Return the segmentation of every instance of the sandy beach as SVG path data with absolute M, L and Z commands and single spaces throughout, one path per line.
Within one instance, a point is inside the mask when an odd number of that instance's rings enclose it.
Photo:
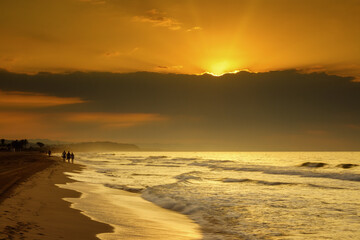
M 46 168 L 55 163 L 54 158 L 50 158 L 46 155 L 32 152 L 24 152 L 20 153 L 8 152 L 0 152 L 0 202 L 4 199 L 10 194 L 12 189 L 17 186 L 22 182 L 34 174 Z
M 198 226 L 185 216 L 176 212 L 167 210 L 145 200 L 138 194 L 117 190 L 113 190 L 98 186 L 71 180 L 67 175 L 78 172 L 84 167 L 82 165 L 68 163 L 57 157 L 49 157 L 43 154 L 33 153 L 0 153 L 0 177 L 2 189 L 0 207 L 0 240 L 5 240 L 29 239 L 33 240 L 74 239 L 78 240 L 105 239 L 142 239 L 150 240 L 165 239 L 180 240 L 201 239 L 201 233 Z M 113 218 L 102 218 L 101 210 L 113 214 Z M 109 193 L 117 199 L 106 198 Z M 93 209 L 97 209 L 101 212 L 94 213 Z
M 78 192 L 59 188 L 54 184 L 63 184 L 72 181 L 65 176 L 64 172 L 77 171 L 81 169 L 80 165 L 65 163 L 59 158 L 53 157 L 50 158 L 45 155 L 30 153 L 1 153 L 1 171 L 0 180 L 8 187 L 3 187 L 2 192 L 3 201 L 0 204 L 0 239 L 4 240 L 29 239 L 45 239 L 49 240 L 54 239 L 82 239 L 86 240 L 97 239 L 96 234 L 104 232 L 111 232 L 113 228 L 108 225 L 94 221 L 82 214 L 77 210 L 70 208 L 70 204 L 61 198 L 76 198 L 80 196 Z
M 199 226 L 186 216 L 177 212 L 160 207 L 151 202 L 144 200 L 139 193 L 133 193 L 117 189 L 108 188 L 101 185 L 81 182 L 73 182 L 65 185 L 61 184 L 60 187 L 79 191 L 83 193 L 81 198 L 66 198 L 65 200 L 71 202 L 73 207 L 80 210 L 85 214 L 95 220 L 106 223 L 114 227 L 113 232 L 109 233 L 102 233 L 97 236 L 103 240 L 134 240 L 132 239 L 143 240 L 198 240 L 202 239 L 202 234 Z

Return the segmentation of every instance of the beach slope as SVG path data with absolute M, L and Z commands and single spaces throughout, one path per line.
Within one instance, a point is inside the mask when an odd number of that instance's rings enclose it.
M 11 153 L 7 153 L 0 156 L 0 178 L 3 188 L 1 191 L 2 201 L 0 205 L 0 239 L 8 239 L 12 240 L 19 239 L 44 239 L 48 240 L 59 239 L 68 239 L 87 240 L 98 239 L 95 234 L 106 232 L 111 232 L 113 228 L 108 225 L 94 221 L 77 210 L 70 208 L 70 204 L 61 198 L 73 198 L 80 197 L 80 193 L 72 190 L 62 189 L 54 184 L 64 184 L 72 181 L 65 176 L 63 172 L 77 171 L 81 169 L 80 165 L 65 163 L 56 157 L 50 158 L 44 155 L 25 153 L 21 154 Z

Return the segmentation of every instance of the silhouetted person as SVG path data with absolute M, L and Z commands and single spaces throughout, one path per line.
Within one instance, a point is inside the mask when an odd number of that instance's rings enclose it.
M 71 161 L 73 164 L 74 160 L 74 153 L 72 152 L 70 156 L 71 157 Z
M 63 161 L 65 162 L 66 156 L 66 154 L 65 149 L 62 154 Z
M 71 155 L 69 151 L 68 150 L 67 157 L 67 161 L 70 162 Z
M 48 151 L 48 155 L 50 158 L 51 154 L 51 150 Z

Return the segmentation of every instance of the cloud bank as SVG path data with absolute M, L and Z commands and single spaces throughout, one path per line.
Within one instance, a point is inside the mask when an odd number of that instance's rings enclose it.
M 358 150 L 360 145 L 360 128 L 354 127 L 360 125 L 360 113 L 358 109 L 360 101 L 360 84 L 351 78 L 328 75 L 324 73 L 303 73 L 293 70 L 259 73 L 243 72 L 216 77 L 209 75 L 190 75 L 141 72 L 124 74 L 93 72 L 88 73 L 78 72 L 63 74 L 40 73 L 36 75 L 17 74 L 4 71 L 0 73 L 0 89 L 4 92 L 18 91 L 40 93 L 45 96 L 56 96 L 62 99 L 83 99 L 87 101 L 80 104 L 59 105 L 36 111 L 48 114 L 62 114 L 67 117 L 67 121 L 59 122 L 56 129 L 76 133 L 71 136 L 75 139 L 92 139 L 96 136 L 101 139 L 114 140 L 124 140 L 140 143 L 161 143 L 178 144 L 191 149 L 199 148 L 209 150 Z

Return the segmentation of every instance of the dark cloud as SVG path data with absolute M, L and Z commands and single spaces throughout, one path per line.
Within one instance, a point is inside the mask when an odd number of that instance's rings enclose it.
M 157 141 L 167 142 L 171 137 L 183 142 L 189 141 L 217 146 L 221 149 L 228 147 L 243 149 L 283 150 L 314 149 L 323 150 L 358 149 L 360 145 L 360 133 L 358 129 L 350 126 L 358 126 L 360 122 L 360 112 L 358 108 L 360 101 L 360 83 L 348 78 L 328 75 L 323 73 L 301 73 L 294 70 L 259 73 L 243 72 L 216 77 L 209 75 L 189 75 L 140 72 L 124 74 L 108 73 L 88 73 L 78 72 L 63 74 L 40 73 L 35 75 L 28 75 L 5 72 L 0 72 L 0 90 L 7 91 L 35 92 L 60 97 L 80 98 L 87 102 L 80 104 L 54 107 L 46 111 L 71 112 L 144 113 L 166 115 L 170 120 L 163 125 L 159 124 L 156 129 L 138 128 L 136 133 L 125 130 L 121 133 L 131 135 L 135 138 L 151 139 L 151 135 L 157 133 Z

